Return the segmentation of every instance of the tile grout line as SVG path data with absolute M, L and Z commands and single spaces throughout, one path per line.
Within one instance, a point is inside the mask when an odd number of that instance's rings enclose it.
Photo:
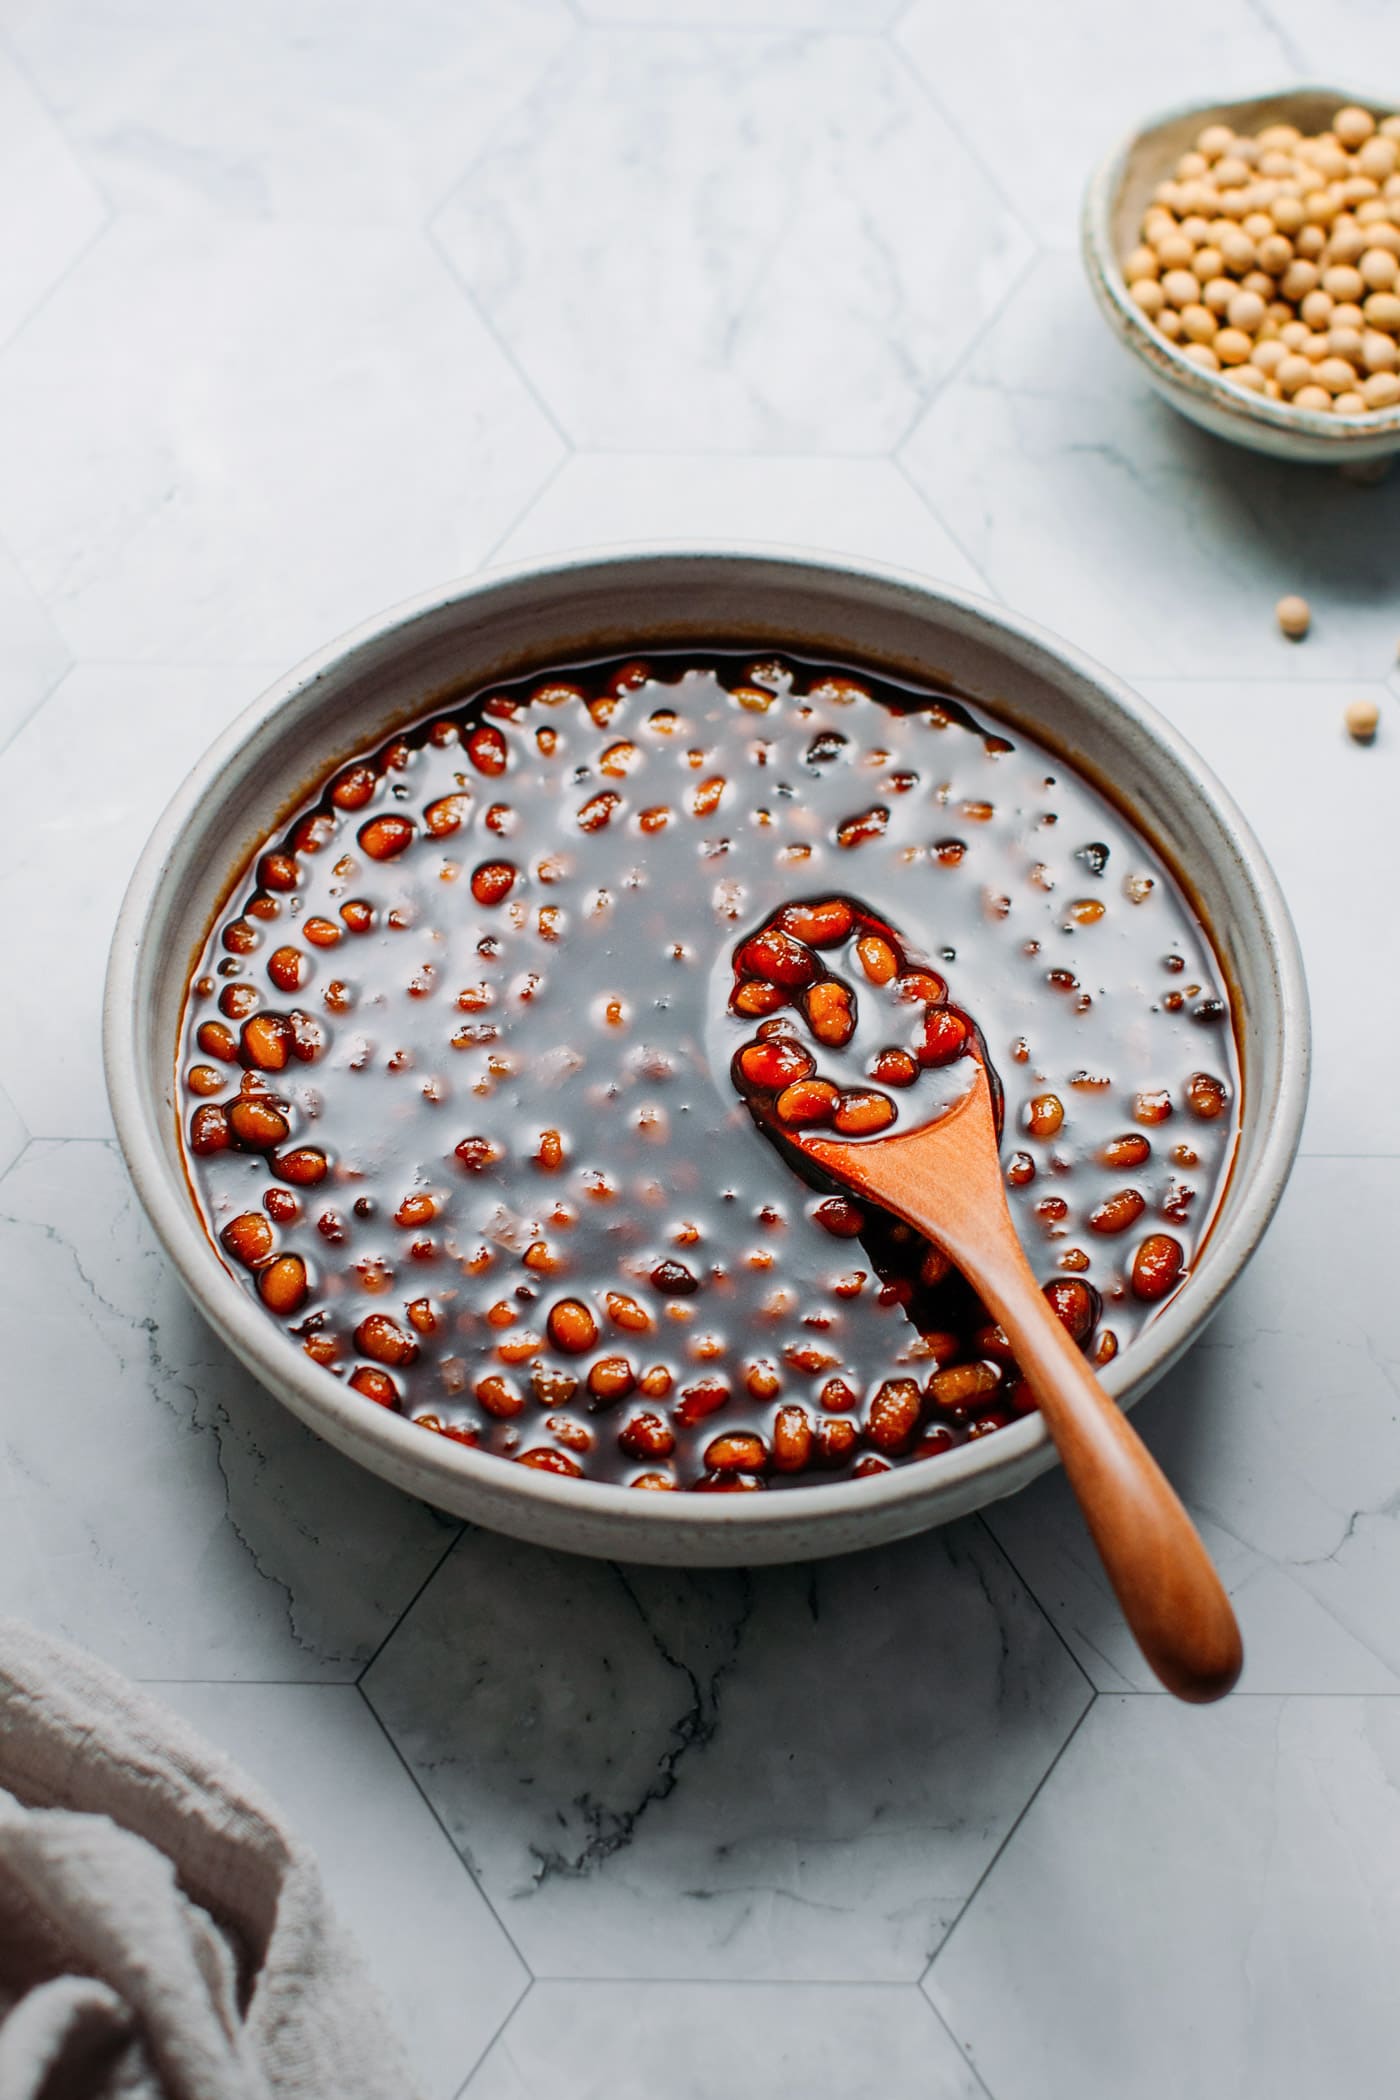
M 693 1986 L 704 1989 L 714 1987 L 729 1990 L 818 1990 L 822 1992 L 845 1989 L 895 1994 L 920 1991 L 919 1977 L 812 1975 L 731 1976 L 649 1972 L 644 1975 L 615 1973 L 569 1974 L 550 1970 L 534 1974 L 534 1980 L 542 1985 L 603 1986 L 657 1985 L 668 1989 Z
M 21 1129 L 25 1131 L 25 1141 L 13 1159 L 0 1175 L 0 1187 L 4 1184 L 20 1167 L 33 1146 L 38 1142 L 28 1130 L 16 1106 L 15 1111 L 19 1118 Z M 5 1098 L 14 1106 L 13 1100 L 7 1090 Z
M 1035 256 L 1042 252 L 1044 246 L 1037 232 L 1022 215 L 1020 208 L 1004 188 L 999 175 L 953 117 L 898 33 L 905 16 L 901 16 L 898 23 L 887 26 L 881 34 L 890 51 L 981 177 L 1013 223 L 1029 241 Z
M 161 671 L 209 673 L 216 676 L 225 673 L 242 673 L 263 678 L 269 682 L 284 675 L 283 665 L 272 659 L 255 659 L 243 662 L 234 659 L 203 656 L 184 658 L 162 654 L 145 657 L 125 657 L 99 652 L 82 651 L 74 654 L 68 669 L 124 669 L 157 672 Z M 34 594 L 41 609 L 45 609 L 43 600 Z
M 1009 1828 L 1005 1836 L 964 1901 L 956 1917 L 929 1961 L 920 1979 L 920 1988 L 927 1994 L 934 1970 L 969 1914 L 979 1895 L 1080 1731 L 1102 1695 L 1093 1690 L 1092 1695 Z
M 1306 80 L 1313 71 L 1304 58 L 1301 48 L 1296 44 L 1291 33 L 1277 21 L 1262 0 L 1244 0 L 1245 10 L 1260 28 L 1273 38 L 1286 65 L 1300 80 Z
M 155 1676 L 127 1672 L 134 1682 L 147 1686 L 187 1686 L 214 1687 L 236 1691 L 245 1688 L 291 1689 L 311 1691 L 336 1690 L 356 1690 L 355 1678 L 266 1678 L 235 1677 L 209 1678 L 184 1674 L 175 1677 Z
M 7 335 L 0 338 L 0 353 L 14 342 L 113 224 L 118 214 L 105 186 L 92 171 L 73 143 L 58 112 L 20 54 L 9 33 L 0 26 L 0 51 L 9 61 L 58 135 L 74 167 L 89 186 L 103 214 L 101 223 L 73 256 L 58 277 Z
M 524 1989 L 496 2027 L 454 2094 L 454 2100 L 465 2100 L 473 2079 L 538 1984 L 557 1984 L 572 1987 L 604 1986 L 682 1987 L 779 1990 L 827 1990 L 844 1988 L 906 1994 L 912 1992 L 949 2042 L 987 2100 L 995 2099 L 981 2072 L 957 2042 L 941 2012 L 915 1980 L 839 1978 L 704 1978 L 693 1975 L 672 1977 L 592 1976 L 537 1976 L 531 1973 Z
M 933 2001 L 926 1990 L 919 1988 L 918 1995 L 974 2080 L 980 2092 L 986 2096 L 986 2100 L 996 2100 L 979 2067 L 958 2041 L 940 2009 Z
M 925 418 L 944 393 L 960 379 L 987 336 L 1007 312 L 1013 300 L 1034 273 L 1041 259 L 1039 249 L 1034 248 L 989 309 L 948 368 L 928 392 L 922 394 L 914 413 L 885 455 L 898 466 L 902 465 L 901 456 Z M 936 517 L 942 518 L 919 489 L 921 498 Z
M 1143 686 L 1164 689 L 1181 685 L 1216 685 L 1231 689 L 1268 685 L 1274 690 L 1288 691 L 1323 685 L 1351 688 L 1358 684 L 1371 683 L 1389 686 L 1396 673 L 1396 666 L 1392 663 L 1384 672 L 1360 671 L 1353 672 L 1317 671 L 1283 673 L 1249 672 L 1223 675 L 1219 673 L 1164 673 L 1160 671 L 1122 671 L 1117 674 Z
M 105 215 L 101 223 L 81 245 L 54 281 L 48 285 L 35 302 L 6 335 L 0 337 L 0 353 L 4 353 L 12 346 L 66 284 L 73 274 L 117 223 L 117 216 L 103 202 Z
M 570 440 L 570 450 L 578 457 L 621 457 L 654 460 L 688 459 L 698 457 L 725 462 L 808 460 L 823 463 L 887 461 L 891 455 L 889 447 L 872 445 L 826 448 L 795 444 L 742 444 L 719 441 L 700 443 L 694 440 L 688 443 L 662 443 L 641 445 L 577 444 Z
M 535 1988 L 537 1979 L 527 1968 L 527 1978 L 524 1989 L 514 2001 L 470 2066 L 461 2084 L 456 2090 L 452 2100 L 463 2100 L 470 2085 L 493 2049 Z
M 566 458 L 575 450 L 572 438 L 514 350 L 502 334 L 495 321 L 466 280 L 443 245 L 430 219 L 425 219 L 422 226 L 423 238 L 453 287 L 476 318 L 498 353 L 506 362 L 527 394 L 564 448 Z
M 1246 1699 L 1289 1701 L 1314 1700 L 1347 1703 L 1400 1699 L 1400 1689 L 1355 1691 L 1331 1690 L 1242 1689 L 1236 1688 L 1227 1695 L 1229 1703 Z M 1113 1699 L 1166 1700 L 1173 1696 L 1166 1690 L 1128 1686 L 1095 1693 L 1098 1699 Z M 1275 1563 L 1285 1569 L 1289 1563 Z
M 720 37 L 781 39 L 788 42 L 799 40 L 806 42 L 848 40 L 864 43 L 887 41 L 893 24 L 885 24 L 877 28 L 780 21 L 708 20 L 702 16 L 646 20 L 624 14 L 582 14 L 577 17 L 585 32 L 592 30 L 611 34 L 622 30 L 634 35 Z M 563 0 L 566 5 L 577 8 L 578 0 Z
M 976 1516 L 978 1527 L 995 1552 L 1004 1562 L 1064 1651 L 1092 1697 L 1097 1696 L 1098 1690 L 1088 1672 L 1030 1583 L 1013 1560 L 1011 1555 L 987 1524 L 983 1511 L 978 1509 Z
M 483 554 L 478 564 L 478 573 L 496 562 L 502 547 L 513 534 L 522 527 L 578 454 L 570 447 L 559 458 L 546 476 Z
M 62 115 L 16 45 L 10 32 L 0 25 L 0 53 L 6 57 L 56 131 L 73 166 L 90 187 L 104 214 L 104 229 L 117 217 L 117 209 L 103 181 L 93 170 L 70 136 Z
M 359 1688 L 363 1679 L 384 1652 L 424 1593 L 451 1555 L 467 1527 L 464 1520 L 455 1519 L 456 1529 L 443 1550 L 365 1662 L 351 1681 Z M 414 1501 L 421 1498 L 409 1497 Z
M 436 1806 L 426 1792 L 390 1730 L 361 1682 L 357 1682 L 355 1689 L 447 1844 L 461 1871 L 475 1890 L 517 1958 L 527 1978 L 533 1982 L 535 1973 L 510 1929 L 502 1918 L 479 1878 L 453 1838 Z
M 930 517 L 943 531 L 982 583 L 989 603 L 1005 603 L 1001 595 L 968 550 L 959 534 L 946 520 L 912 476 L 903 458 L 901 450 L 890 455 L 891 464 L 912 491 Z
M 510 121 L 524 108 L 531 98 L 561 65 L 570 52 L 585 39 L 589 29 L 571 0 L 563 0 L 572 26 L 563 37 L 559 50 L 545 59 L 517 100 L 497 113 L 475 148 L 439 195 L 424 208 L 419 223 L 423 232 L 431 237 L 432 224 L 488 156 Z
M 16 723 L 0 743 L 0 759 L 10 750 L 25 730 L 39 715 L 77 669 L 80 661 L 72 653 L 65 639 L 59 634 L 59 642 L 68 660 L 42 694 Z M 47 621 L 47 610 L 36 597 L 35 602 Z
M 830 42 L 848 37 L 855 44 L 882 44 L 890 32 L 890 22 L 877 29 L 863 29 L 846 24 L 830 25 L 816 21 L 740 21 L 708 21 L 700 14 L 662 21 L 643 21 L 634 15 L 578 15 L 583 29 L 599 29 L 612 36 L 621 28 L 634 36 L 741 36 L 783 38 L 783 42 Z M 575 6 L 578 0 L 565 0 L 565 6 Z

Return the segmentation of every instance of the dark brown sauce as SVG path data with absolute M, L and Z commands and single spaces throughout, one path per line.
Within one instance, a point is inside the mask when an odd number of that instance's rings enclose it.
M 829 666 L 692 652 L 639 665 L 592 665 L 493 689 L 343 765 L 237 884 L 193 976 L 180 1065 L 191 1182 L 230 1266 L 312 1354 L 366 1395 L 504 1458 L 654 1486 L 780 1485 L 870 1471 L 990 1432 L 1034 1404 L 974 1294 L 915 1234 L 791 1175 L 735 1093 L 730 1069 L 765 1017 L 732 1010 L 736 954 L 786 907 L 852 898 L 943 983 L 979 1030 L 1006 1091 L 1003 1154 L 1017 1227 L 1060 1312 L 1100 1363 L 1131 1341 L 1188 1272 L 1222 1192 L 1233 1144 L 1238 1078 L 1221 973 L 1199 919 L 1160 859 L 1101 794 L 1023 735 L 1013 742 L 951 699 Z M 838 1054 L 865 1065 L 883 1046 L 859 1033 Z

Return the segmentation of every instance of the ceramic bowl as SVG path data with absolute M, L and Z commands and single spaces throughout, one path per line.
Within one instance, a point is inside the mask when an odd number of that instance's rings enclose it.
M 1400 406 L 1355 416 L 1299 409 L 1252 394 L 1199 367 L 1158 333 L 1130 297 L 1122 265 L 1138 242 L 1143 213 L 1158 183 L 1170 177 L 1175 164 L 1205 126 L 1219 122 L 1251 134 L 1272 123 L 1288 122 L 1311 134 L 1327 128 L 1338 109 L 1351 103 L 1366 108 L 1378 118 L 1392 113 L 1389 106 L 1341 89 L 1310 85 L 1225 104 L 1200 104 L 1173 110 L 1132 134 L 1101 164 L 1088 185 L 1081 220 L 1082 254 L 1091 289 L 1116 338 L 1141 362 L 1152 385 L 1183 415 L 1219 437 L 1287 460 L 1347 465 L 1378 461 L 1400 450 Z
M 1216 1223 L 1184 1289 L 1104 1375 L 1107 1388 L 1127 1406 L 1147 1390 L 1198 1333 L 1253 1252 L 1279 1199 L 1298 1141 L 1306 1097 L 1309 1031 L 1305 984 L 1293 929 L 1271 870 L 1233 803 L 1193 751 L 1131 691 L 1073 649 L 997 607 L 894 571 L 772 552 L 649 548 L 491 573 L 391 611 L 312 658 L 248 708 L 196 766 L 158 824 L 132 879 L 114 938 L 105 998 L 104 1052 L 117 1133 L 138 1192 L 176 1269 L 213 1328 L 267 1388 L 337 1449 L 427 1502 L 494 1529 L 588 1554 L 658 1563 L 742 1564 L 814 1557 L 876 1544 L 937 1524 L 1020 1488 L 1054 1460 L 1038 1415 L 940 1457 L 866 1479 L 743 1497 L 641 1494 L 613 1485 L 555 1477 L 458 1446 L 370 1403 L 312 1363 L 223 1267 L 195 1210 L 178 1150 L 175 1075 L 179 1022 L 188 973 L 227 892 L 255 845 L 336 762 L 456 693 L 570 660 L 704 644 L 760 649 L 789 648 L 953 687 L 1013 727 L 1022 726 L 1110 790 L 1197 896 L 1232 988 L 1243 1070 L 1242 1127 L 1236 1164 Z

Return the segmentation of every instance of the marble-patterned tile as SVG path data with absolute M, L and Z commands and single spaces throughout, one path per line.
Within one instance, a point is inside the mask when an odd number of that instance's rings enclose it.
M 103 226 L 107 210 L 53 119 L 18 66 L 0 44 L 0 344 L 6 340 L 57 283 Z
M 1377 485 L 1361 486 L 1332 471 L 1272 461 L 1205 435 L 1159 400 L 1097 315 L 1077 260 L 1053 255 L 1039 261 L 912 434 L 901 457 L 917 484 L 997 591 L 1021 610 L 1131 677 L 1384 677 L 1394 661 L 1400 608 L 1393 549 L 1400 537 L 1400 473 Z M 1272 609 L 1286 592 L 1303 592 L 1315 609 L 1313 632 L 1300 646 L 1279 635 Z
M 552 480 L 496 551 L 501 560 L 529 559 L 569 549 L 651 539 L 743 541 L 806 547 L 896 564 L 986 595 L 988 586 L 898 468 L 888 460 L 762 456 L 575 454 Z
M 1026 261 L 1027 240 L 897 56 L 879 38 L 627 29 L 595 31 L 569 53 L 501 129 L 434 223 L 442 245 L 577 444 L 600 449 L 880 452 L 894 443 Z
M 0 1180 L 20 1157 L 28 1141 L 28 1133 L 18 1110 L 7 1092 L 0 1086 Z
M 34 1136 L 103 1137 L 112 1129 L 101 1068 L 100 1004 L 110 936 L 127 878 L 155 820 L 195 759 L 272 674 L 267 670 L 199 670 L 84 664 L 75 666 L 0 756 L 0 795 L 7 813 L 7 853 L 0 867 L 0 918 L 6 926 L 7 987 L 0 1004 L 0 1077 Z
M 219 0 L 5 0 L 4 27 L 87 166 L 119 210 L 206 208 L 239 216 L 363 223 L 422 218 L 462 172 L 484 137 L 575 31 L 566 0 L 398 0 L 393 7 L 325 5 L 325 0 L 248 0 L 232 11 Z
M 1400 1342 L 1400 1303 L 1392 1286 L 1394 1219 L 1400 1215 L 1400 1161 L 1303 1158 L 1261 1250 L 1203 1337 L 1135 1411 L 1134 1421 L 1199 1522 L 1237 1607 L 1246 1644 L 1245 1688 L 1252 1692 L 1361 1693 L 1400 1689 Z M 1159 1690 L 1127 1634 L 1062 1477 L 1056 1473 L 986 1512 L 986 1521 L 1100 1690 Z
M 1085 1681 L 978 1525 L 968 1525 L 855 1559 L 745 1574 L 624 1569 L 567 1559 L 481 1534 L 466 1533 L 365 1678 L 364 1688 L 535 1974 L 552 1977 L 915 1980 L 1086 1704 Z
M 0 1330 L 8 1337 L 0 1429 L 0 1608 L 82 1643 L 136 1677 L 352 1681 L 392 1627 L 451 1539 L 451 1525 L 330 1451 L 244 1373 L 200 1319 L 159 1252 L 114 1148 L 106 1144 L 33 1142 L 0 1186 Z
M 162 1683 L 158 1695 L 258 1783 L 317 1857 L 329 1898 L 359 1947 L 404 2047 L 423 2100 L 451 2100 L 528 1984 L 529 1975 L 359 1693 L 351 1686 L 198 1683 Z
M 1268 853 L 1287 897 L 1303 949 L 1311 1000 L 1315 1059 L 1303 1150 L 1321 1154 L 1400 1155 L 1400 1091 L 1395 1084 L 1395 1044 L 1400 1026 L 1400 932 L 1393 907 L 1399 866 L 1393 814 L 1400 803 L 1400 696 L 1375 680 L 1345 682 L 1172 683 L 1144 680 L 1141 691 L 1199 750 L 1235 797 Z M 1382 709 L 1382 728 L 1373 747 L 1358 746 L 1344 731 L 1343 710 L 1356 697 L 1373 697 Z M 1393 616 L 1400 627 L 1399 591 Z
M 624 23 L 649 26 L 704 28 L 725 27 L 756 28 L 803 28 L 858 32 L 884 30 L 898 15 L 906 0 L 578 0 L 579 11 L 585 20 L 603 25 Z
M 542 1982 L 532 1987 L 466 2088 L 465 2100 L 679 2100 L 792 2100 L 849 2100 L 856 2091 L 892 2100 L 986 2100 L 982 2088 L 914 1986 L 729 1983 Z
M 289 662 L 395 600 L 472 567 L 508 525 L 559 457 L 560 441 L 426 239 L 392 229 L 266 225 L 210 218 L 149 216 L 120 219 L 0 356 L 0 532 L 75 653 L 130 661 Z
M 1387 0 L 1336 0 L 1322 13 L 1303 0 L 1268 0 L 1270 20 L 1289 48 L 1293 61 L 1290 70 L 1302 79 L 1349 85 L 1351 94 L 1364 101 L 1389 99 L 1392 107 L 1400 106 L 1400 18 Z
M 1040 2100 L 1068 2093 L 1081 2100 L 1180 2100 L 1207 2094 L 1231 2100 L 1390 2100 L 1400 2048 L 1400 1998 L 1394 1987 L 1394 1950 L 1400 1931 L 1400 1700 L 1238 1698 L 1205 1712 L 1131 1697 L 1098 1700 L 934 1965 L 925 1987 L 997 2100 Z
M 52 624 L 5 549 L 0 546 L 0 753 L 57 682 L 69 662 L 68 653 Z
M 1120 139 L 1161 111 L 1179 104 L 1257 94 L 1287 81 L 1297 70 L 1289 41 L 1274 28 L 1263 6 L 1218 7 L 1209 0 L 1179 0 L 1168 38 L 1151 10 L 1110 0 L 1076 0 L 1071 16 L 1033 0 L 1001 0 L 997 7 L 952 18 L 943 0 L 914 0 L 894 32 L 934 94 L 986 161 L 1025 219 L 1049 246 L 1074 247 L 1082 192 L 1092 170 Z

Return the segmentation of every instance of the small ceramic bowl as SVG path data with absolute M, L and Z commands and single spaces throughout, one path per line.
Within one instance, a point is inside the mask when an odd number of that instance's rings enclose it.
M 229 1273 L 207 1236 L 188 1187 L 179 1148 L 175 1081 L 179 1025 L 188 976 L 215 915 L 253 848 L 338 761 L 457 693 L 575 660 L 688 646 L 788 649 L 952 687 L 1060 751 L 1067 763 L 1104 785 L 1187 883 L 1209 924 L 1232 992 L 1243 1078 L 1238 1156 L 1217 1219 L 1185 1287 L 1105 1374 L 1106 1387 L 1126 1406 L 1147 1390 L 1199 1331 L 1254 1251 L 1281 1194 L 1300 1134 L 1307 1089 L 1309 1030 L 1305 984 L 1292 925 L 1269 866 L 1234 805 L 1193 751 L 1126 687 L 1072 649 L 999 608 L 894 571 L 770 552 L 651 548 L 492 573 L 389 612 L 311 659 L 252 705 L 201 759 L 161 819 L 131 881 L 114 938 L 105 998 L 104 1056 L 117 1133 L 138 1192 L 177 1271 L 217 1333 L 276 1396 L 338 1449 L 422 1499 L 488 1527 L 583 1553 L 662 1564 L 737 1564 L 802 1559 L 874 1545 L 939 1523 L 1020 1488 L 1054 1460 L 1038 1414 L 942 1456 L 871 1478 L 740 1497 L 642 1494 L 608 1483 L 560 1478 L 461 1447 L 369 1402 L 314 1364 Z
M 1152 385 L 1184 416 L 1216 435 L 1258 451 L 1293 461 L 1347 465 L 1378 461 L 1400 450 L 1400 407 L 1346 416 L 1300 409 L 1249 392 L 1196 365 L 1155 329 L 1130 297 L 1122 265 L 1138 242 L 1144 212 L 1157 185 L 1170 177 L 1177 162 L 1207 124 L 1224 123 L 1243 133 L 1255 133 L 1271 123 L 1292 122 L 1308 135 L 1328 128 L 1337 110 L 1352 103 L 1380 118 L 1391 113 L 1390 107 L 1340 89 L 1310 85 L 1231 103 L 1194 105 L 1168 113 L 1131 135 L 1101 165 L 1089 182 L 1082 213 L 1082 254 L 1091 289 L 1116 338 L 1141 362 Z

